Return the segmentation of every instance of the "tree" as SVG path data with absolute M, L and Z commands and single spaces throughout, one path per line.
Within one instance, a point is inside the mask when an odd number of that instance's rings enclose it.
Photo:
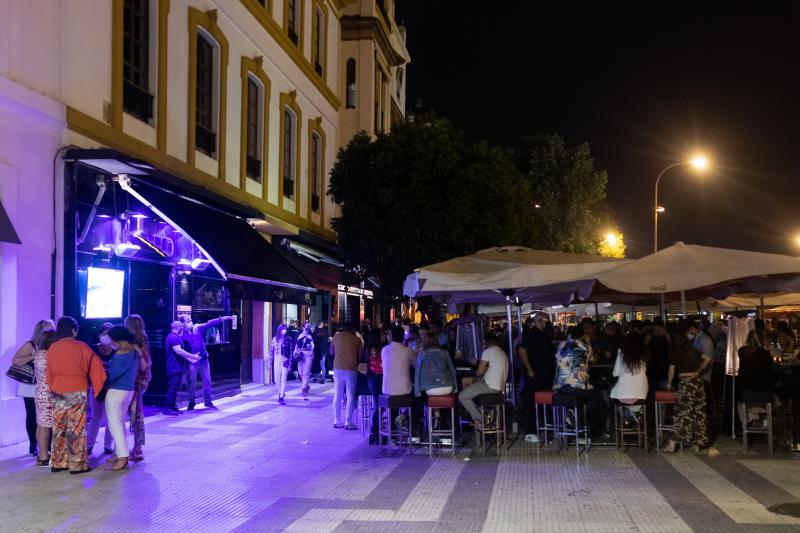
M 596 170 L 588 143 L 568 147 L 561 136 L 555 134 L 526 138 L 515 160 L 519 169 L 526 178 L 530 187 L 535 208 L 530 212 L 531 232 L 529 243 L 535 248 L 584 253 L 596 253 L 601 236 L 597 234 L 601 222 L 607 222 L 609 211 L 605 202 L 607 178 L 606 170 Z
M 341 151 L 331 172 L 329 194 L 342 211 L 333 221 L 347 265 L 360 267 L 363 276 L 374 276 L 380 280 L 384 296 L 401 295 L 404 278 L 417 267 L 477 251 L 487 247 L 524 242 L 526 229 L 525 208 L 530 202 L 529 186 L 516 169 L 512 159 L 504 150 L 481 143 L 471 144 L 464 141 L 463 134 L 448 121 L 431 115 L 418 115 L 413 122 L 397 124 L 389 134 L 380 134 L 373 140 L 365 134 L 359 134 Z
M 605 257 L 624 258 L 626 247 L 623 234 L 617 228 L 606 232 L 599 241 L 597 251 L 598 254 Z

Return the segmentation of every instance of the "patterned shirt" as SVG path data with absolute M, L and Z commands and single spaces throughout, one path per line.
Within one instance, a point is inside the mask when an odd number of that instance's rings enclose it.
M 593 387 L 589 382 L 589 375 L 587 363 L 589 350 L 583 342 L 569 339 L 561 343 L 555 355 L 557 368 L 553 388 L 553 390 L 557 390 L 564 386 L 569 386 L 581 389 L 590 389 Z
M 272 358 L 281 357 L 291 359 L 292 355 L 292 338 L 287 334 L 283 336 L 283 341 L 279 341 L 277 337 L 273 338 L 271 345 L 270 355 Z

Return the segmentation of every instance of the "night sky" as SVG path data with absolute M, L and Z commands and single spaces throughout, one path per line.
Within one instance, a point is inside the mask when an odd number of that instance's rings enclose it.
M 800 97 L 798 13 L 794 10 L 725 11 L 712 7 L 643 8 L 607 2 L 596 8 L 572 7 L 552 12 L 533 2 L 474 3 L 484 9 L 469 10 L 470 3 L 397 0 L 397 20 L 406 24 L 412 61 L 407 74 L 409 103 L 421 97 L 425 106 L 454 121 L 471 138 L 513 148 L 523 136 L 554 132 L 562 134 L 569 143 L 589 142 L 599 168 L 609 170 L 608 198 L 628 245 L 628 256 L 637 257 L 652 251 L 652 207 L 655 177 L 664 167 L 701 148 L 714 161 L 714 170 L 699 177 L 685 166 L 670 170 L 661 181 L 659 203 L 668 209 L 659 221 L 660 247 L 676 241 L 790 254 L 800 253 L 795 237 L 800 234 L 800 149 Z

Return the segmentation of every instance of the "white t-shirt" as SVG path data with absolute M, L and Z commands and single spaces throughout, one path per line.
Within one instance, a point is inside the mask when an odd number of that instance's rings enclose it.
M 481 361 L 488 361 L 488 369 L 483 378 L 487 386 L 492 389 L 499 391 L 503 391 L 507 379 L 508 369 L 508 358 L 504 351 L 498 347 L 494 346 L 485 350 L 481 356 Z

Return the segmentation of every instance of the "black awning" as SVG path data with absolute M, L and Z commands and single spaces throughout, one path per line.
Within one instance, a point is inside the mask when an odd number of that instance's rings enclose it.
M 228 279 L 246 281 L 313 292 L 313 285 L 296 269 L 244 219 L 203 203 L 198 199 L 172 193 L 141 180 L 134 180 L 133 186 L 137 193 L 153 206 L 166 219 L 174 224 L 200 246 L 220 268 Z
M 6 242 L 16 244 L 21 244 L 21 242 L 1 201 L 0 202 L 0 242 Z

